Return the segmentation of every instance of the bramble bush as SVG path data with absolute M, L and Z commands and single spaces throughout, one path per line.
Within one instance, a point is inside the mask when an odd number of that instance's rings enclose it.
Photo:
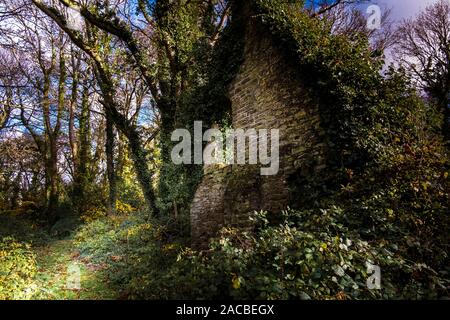
M 269 223 L 266 212 L 255 214 L 253 219 L 257 228 L 255 232 L 248 233 L 233 229 L 223 229 L 220 237 L 212 242 L 208 251 L 196 252 L 175 242 L 168 242 L 164 234 L 164 229 L 137 219 L 116 225 L 112 222 L 98 220 L 92 224 L 84 227 L 79 236 L 81 252 L 99 261 L 108 262 L 111 283 L 127 298 L 154 299 L 376 299 L 421 299 L 448 296 L 448 257 L 441 263 L 428 262 L 409 252 L 408 241 L 420 241 L 420 238 L 402 238 L 402 234 L 407 234 L 409 226 L 403 224 L 386 226 L 374 237 L 367 237 L 365 228 L 355 229 L 352 225 L 362 218 L 349 215 L 341 208 L 333 206 L 328 209 L 299 211 L 290 209 L 283 213 L 281 222 L 274 225 Z M 368 290 L 366 283 L 368 277 L 367 262 L 381 267 L 381 290 Z M 431 247 L 438 256 L 447 252 Z

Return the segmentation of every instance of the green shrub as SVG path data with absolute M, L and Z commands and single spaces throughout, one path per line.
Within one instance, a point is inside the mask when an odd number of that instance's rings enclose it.
M 113 250 L 118 249 L 114 242 L 115 240 L 115 229 L 118 224 L 114 222 L 113 218 L 103 217 L 84 224 L 78 229 L 74 236 L 75 240 L 82 257 L 90 258 L 96 262 L 104 263 L 108 258 L 109 256 L 113 255 Z
M 409 254 L 406 240 L 402 237 L 392 239 L 384 238 L 388 233 L 405 234 L 408 227 L 391 225 L 391 230 L 382 231 L 376 239 L 367 239 L 364 234 L 364 228 L 354 229 L 348 215 L 338 206 L 329 209 L 300 211 L 289 210 L 283 213 L 283 220 L 278 224 L 271 226 L 265 213 L 256 214 L 253 219 L 257 228 L 253 233 L 242 232 L 235 229 L 223 229 L 220 237 L 212 242 L 209 251 L 196 252 L 166 238 L 165 229 L 139 219 L 123 222 L 117 227 L 99 220 L 91 224 L 79 233 L 80 247 L 83 253 L 108 263 L 109 278 L 113 286 L 122 291 L 123 297 L 137 299 L 335 299 L 413 299 L 436 298 L 448 295 L 448 265 L 440 264 L 441 269 L 436 270 L 432 266 Z M 381 270 L 381 290 L 371 290 L 367 289 L 368 263 L 379 266 Z
M 120 200 L 117 200 L 116 203 L 116 210 L 117 214 L 122 215 L 127 215 L 137 210 L 136 209 L 136 208 L 129 204 Z
M 424 263 L 415 263 L 406 259 L 396 243 L 381 240 L 375 241 L 364 241 L 359 234 L 350 230 L 341 222 L 343 218 L 342 212 L 338 207 L 316 213 L 310 212 L 287 211 L 284 215 L 285 220 L 281 224 L 274 226 L 269 225 L 264 215 L 259 215 L 258 220 L 264 222 L 259 231 L 253 234 L 243 233 L 233 229 L 224 229 L 220 238 L 213 242 L 209 251 L 200 253 L 187 250 L 181 251 L 177 259 L 172 261 L 168 269 L 157 271 L 156 265 L 146 264 L 147 268 L 153 266 L 154 270 L 138 276 L 129 284 L 138 283 L 143 287 L 134 287 L 136 296 L 154 299 L 221 299 L 225 298 L 246 299 L 359 299 L 436 298 L 444 294 L 448 281 Z M 368 277 L 367 262 L 381 267 L 381 290 L 368 290 L 366 282 Z M 136 281 L 145 278 L 145 282 Z
M 0 300 L 25 299 L 30 299 L 36 291 L 37 287 L 33 279 L 36 273 L 36 261 L 34 255 L 30 249 L 30 245 L 17 242 L 14 238 L 9 237 L 5 237 L 0 240 Z
M 127 216 L 105 217 L 86 224 L 79 229 L 75 236 L 76 244 L 83 258 L 87 258 L 97 263 L 106 264 L 109 268 L 109 279 L 114 287 L 128 298 L 140 298 L 148 288 L 152 277 L 162 275 L 161 270 L 167 270 L 176 258 L 181 245 L 177 243 L 169 243 L 170 237 L 168 230 L 157 223 L 147 221 L 147 214 L 143 212 L 137 212 Z
M 328 170 L 309 177 L 300 176 L 296 182 L 298 198 L 295 209 L 282 213 L 258 214 L 254 217 L 255 231 L 247 233 L 233 229 L 224 229 L 207 251 L 197 252 L 186 247 L 169 225 L 147 220 L 142 212 L 122 219 L 103 218 L 88 224 L 77 235 L 81 254 L 108 263 L 111 283 L 123 292 L 125 298 L 170 299 L 428 299 L 449 296 L 449 272 L 450 188 L 448 152 L 435 130 L 440 122 L 434 109 L 420 99 L 402 70 L 389 69 L 385 76 L 380 73 L 382 59 L 373 56 L 366 37 L 349 38 L 330 34 L 328 22 L 311 18 L 301 10 L 302 2 L 292 3 L 280 0 L 254 0 L 253 6 L 263 23 L 297 63 L 300 73 L 308 75 L 307 83 L 320 97 L 322 123 L 326 129 L 331 153 Z M 161 172 L 159 208 L 170 217 L 176 212 L 186 215 L 199 175 L 192 179 L 192 170 L 166 165 Z M 236 68 L 232 73 L 217 73 L 218 79 L 211 79 L 207 96 L 222 96 Z M 368 263 L 381 267 L 381 290 L 367 289 Z M 239 66 L 242 54 L 241 41 L 228 39 L 228 49 L 236 55 L 233 66 Z M 209 109 L 211 114 L 215 109 L 221 116 L 213 116 L 206 110 L 197 110 L 203 117 L 219 121 L 226 117 L 225 108 Z M 206 99 L 216 103 L 219 99 Z
M 96 220 L 106 216 L 106 207 L 105 209 L 102 205 L 101 207 L 96 207 L 89 209 L 86 211 L 82 213 L 80 217 L 82 221 L 88 223 Z

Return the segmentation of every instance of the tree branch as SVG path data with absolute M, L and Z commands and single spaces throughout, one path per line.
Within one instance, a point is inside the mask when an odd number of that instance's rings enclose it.
M 91 12 L 87 7 L 78 4 L 72 0 L 58 0 L 64 5 L 79 12 L 87 21 L 99 28 L 117 37 L 124 42 L 128 49 L 131 53 L 135 61 L 150 89 L 152 94 L 156 100 L 159 99 L 159 93 L 157 89 L 157 82 L 150 72 L 149 67 L 144 56 L 138 46 L 138 44 L 132 32 L 127 25 L 114 14 L 113 17 L 105 17 L 99 14 Z

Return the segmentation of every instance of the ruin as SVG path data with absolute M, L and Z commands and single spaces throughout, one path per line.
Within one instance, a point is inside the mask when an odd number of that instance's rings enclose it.
M 291 203 L 291 193 L 288 181 L 290 176 L 299 173 L 305 175 L 324 169 L 326 164 L 327 145 L 325 141 L 325 133 L 322 129 L 318 103 L 311 92 L 304 84 L 304 80 L 295 67 L 295 62 L 277 43 L 270 32 L 264 27 L 260 21 L 250 15 L 246 23 L 244 59 L 239 71 L 229 87 L 228 96 L 231 104 L 233 128 L 248 129 L 280 129 L 280 170 L 276 176 L 261 176 L 258 165 L 205 165 L 203 178 L 195 194 L 191 207 L 191 228 L 193 246 L 203 248 L 221 228 L 227 226 L 243 228 L 250 228 L 249 213 L 262 210 L 272 213 L 279 213 Z

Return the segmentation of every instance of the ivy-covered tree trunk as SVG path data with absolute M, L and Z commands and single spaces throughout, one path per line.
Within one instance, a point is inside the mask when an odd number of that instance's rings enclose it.
M 123 115 L 118 111 L 118 107 L 114 97 L 115 92 L 113 83 L 109 75 L 103 65 L 97 62 L 97 79 L 101 89 L 103 98 L 103 105 L 106 112 L 118 130 L 119 130 L 127 137 L 137 177 L 147 205 L 154 215 L 158 215 L 158 210 L 156 206 L 156 196 L 155 196 L 152 184 L 152 175 L 148 167 L 147 152 L 143 146 L 140 135 L 135 126 Z
M 79 215 L 85 211 L 86 207 L 85 199 L 87 191 L 87 186 L 89 179 L 89 175 L 88 166 L 91 161 L 90 152 L 90 112 L 88 95 L 89 95 L 87 83 L 85 83 L 82 91 L 81 108 L 81 112 L 79 120 L 78 143 L 78 148 L 76 165 L 74 181 L 74 201 L 76 205 Z
M 152 175 L 148 167 L 147 160 L 147 153 L 143 146 L 139 135 L 137 131 L 134 129 L 130 131 L 126 130 L 122 131 L 128 138 L 131 154 L 136 172 L 137 177 L 145 199 L 148 206 L 151 210 L 154 215 L 158 215 L 159 212 L 156 206 L 156 199 L 153 188 L 152 183 Z
M 116 176 L 114 160 L 114 132 L 113 119 L 112 121 L 109 111 L 106 114 L 106 147 L 105 145 L 107 164 L 107 172 L 109 187 L 109 195 L 107 205 L 107 215 L 115 215 L 116 211 L 116 201 L 117 197 Z
M 58 142 L 61 126 L 61 119 L 65 104 L 65 83 L 67 79 L 66 64 L 63 47 L 59 47 L 59 69 L 58 92 L 58 99 L 56 116 L 50 115 L 50 95 L 51 77 L 50 73 L 45 72 L 44 89 L 44 113 L 48 147 L 47 169 L 48 183 L 49 183 L 47 212 L 48 219 L 50 223 L 54 223 L 57 219 L 56 212 L 59 200 L 59 194 L 58 185 L 59 181 L 58 164 Z
M 72 85 L 71 100 L 69 106 L 69 126 L 68 130 L 69 136 L 69 142 L 71 150 L 72 155 L 73 167 L 73 173 L 74 181 L 77 181 L 78 170 L 79 166 L 78 145 L 76 136 L 75 123 L 75 110 L 77 106 L 79 81 L 78 77 L 79 73 L 78 66 L 79 68 L 79 61 L 75 62 L 74 52 L 72 50 L 72 64 L 73 70 L 72 81 Z
M 58 194 L 58 178 L 57 155 L 57 148 L 55 142 L 51 142 L 49 147 L 49 155 L 48 155 L 46 171 L 47 171 L 47 192 L 48 196 L 47 205 L 47 216 L 50 223 L 55 222 L 56 218 L 56 210 L 58 206 L 59 197 Z
M 161 118 L 160 131 L 160 141 L 161 159 L 164 164 L 169 163 L 171 160 L 170 156 L 171 150 L 171 136 L 174 129 L 174 121 L 175 117 L 176 103 L 170 99 L 159 100 L 158 105 L 160 109 Z
M 51 84 L 50 75 L 48 72 L 44 72 L 43 94 L 43 98 L 42 102 L 43 106 L 43 113 L 45 125 L 45 133 L 46 137 L 45 144 L 45 171 L 46 183 L 45 183 L 47 202 L 46 215 L 49 222 L 52 223 L 56 221 L 56 211 L 58 200 L 58 186 L 57 181 L 58 175 L 57 160 L 57 136 L 55 130 L 53 129 L 50 111 L 50 88 Z

